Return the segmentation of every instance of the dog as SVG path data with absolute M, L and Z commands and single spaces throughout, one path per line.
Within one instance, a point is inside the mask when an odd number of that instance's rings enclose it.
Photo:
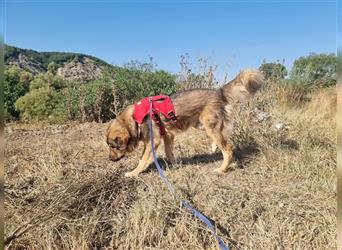
M 163 139 L 164 142 L 166 158 L 172 163 L 176 162 L 173 152 L 173 148 L 175 135 L 192 127 L 198 128 L 202 127 L 208 135 L 213 141 L 212 149 L 215 150 L 216 146 L 222 151 L 223 157 L 222 165 L 214 170 L 219 173 L 226 173 L 232 160 L 232 146 L 228 140 L 233 131 L 233 122 L 230 115 L 234 102 L 242 102 L 251 98 L 261 87 L 264 81 L 261 71 L 250 69 L 241 72 L 232 80 L 218 89 L 194 89 L 176 93 L 170 96 L 177 118 L 177 124 L 161 115 L 160 118 L 166 132 L 162 136 L 156 122 L 153 122 L 154 140 L 155 149 L 157 149 Z M 149 136 L 148 119 L 148 114 L 140 125 L 133 119 L 134 105 L 130 105 L 109 124 L 106 134 L 110 160 L 117 161 L 124 157 L 126 153 L 134 150 L 141 140 L 144 144 L 144 151 L 137 167 L 132 171 L 125 173 L 126 177 L 137 176 L 146 169 L 152 163 L 153 159 L 151 144 Z

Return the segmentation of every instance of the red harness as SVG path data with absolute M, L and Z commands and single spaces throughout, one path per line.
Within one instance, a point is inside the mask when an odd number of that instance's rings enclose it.
M 165 95 L 160 95 L 154 96 L 144 98 L 138 102 L 134 104 L 134 108 L 133 119 L 139 124 L 141 124 L 148 113 L 150 116 L 157 124 L 159 126 L 161 135 L 164 136 L 165 134 L 165 128 L 160 119 L 160 114 L 162 114 L 168 119 L 176 123 L 177 120 L 174 108 L 170 97 Z M 152 107 L 152 113 L 149 112 Z

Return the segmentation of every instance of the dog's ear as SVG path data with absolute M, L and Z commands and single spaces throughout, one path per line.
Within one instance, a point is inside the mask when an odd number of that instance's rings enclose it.
M 114 120 L 112 120 L 108 125 L 106 132 L 106 136 L 108 140 L 109 133 L 111 128 L 111 126 Z
M 138 138 L 136 137 L 131 136 L 128 142 L 127 146 L 127 150 L 130 152 L 134 150 L 138 144 Z
M 127 147 L 130 152 L 134 150 L 137 146 L 139 141 L 139 131 L 137 123 L 132 119 L 133 120 L 129 121 L 129 131 L 130 137 L 128 141 Z

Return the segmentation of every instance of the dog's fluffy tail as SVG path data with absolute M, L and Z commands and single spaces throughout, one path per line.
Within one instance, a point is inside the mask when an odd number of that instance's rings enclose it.
M 229 101 L 239 101 L 237 102 L 245 101 L 254 96 L 254 95 L 261 87 L 265 80 L 263 75 L 260 71 L 252 69 L 248 69 L 241 72 L 232 80 L 223 86 L 221 88 L 223 94 L 227 99 Z

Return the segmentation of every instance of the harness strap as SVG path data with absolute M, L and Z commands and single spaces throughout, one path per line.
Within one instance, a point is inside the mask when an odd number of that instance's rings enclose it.
M 149 112 L 150 117 L 155 121 L 159 128 L 161 136 L 164 136 L 166 133 L 165 128 L 162 122 L 160 117 L 154 108 L 153 104 L 154 102 L 153 103 L 153 99 L 152 97 L 148 97 L 150 105 L 150 111 L 152 112 Z

